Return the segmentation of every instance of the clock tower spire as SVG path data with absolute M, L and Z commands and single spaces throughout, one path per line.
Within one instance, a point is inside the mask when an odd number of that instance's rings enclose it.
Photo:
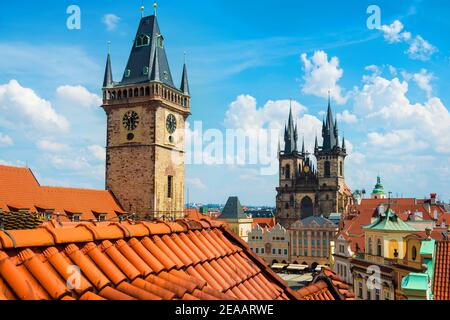
M 106 189 L 111 191 L 125 210 L 152 219 L 183 218 L 184 206 L 184 136 L 185 122 L 190 114 L 190 97 L 187 85 L 179 89 L 174 84 L 167 57 L 164 37 L 160 30 L 156 14 L 141 18 L 122 80 L 114 83 L 110 75 L 111 63 L 108 55 L 103 96 L 103 108 L 107 114 Z

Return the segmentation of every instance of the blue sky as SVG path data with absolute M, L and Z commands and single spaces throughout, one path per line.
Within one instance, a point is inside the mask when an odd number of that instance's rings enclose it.
M 191 125 L 202 120 L 203 129 L 220 129 L 281 128 L 287 116 L 290 97 L 294 100 L 294 112 L 310 151 L 326 105 L 326 91 L 331 90 L 334 113 L 339 115 L 341 133 L 345 132 L 350 152 L 346 165 L 346 181 L 352 189 L 372 189 L 377 175 L 381 175 L 387 189 L 398 195 L 422 197 L 436 191 L 445 202 L 450 198 L 450 84 L 448 77 L 450 66 L 448 32 L 450 28 L 450 13 L 448 1 L 376 1 L 382 13 L 380 29 L 367 29 L 367 8 L 374 2 L 361 0 L 345 1 L 179 1 L 159 1 L 158 15 L 175 83 L 180 81 L 183 55 L 186 51 L 192 99 Z M 140 16 L 141 1 L 51 1 L 1 2 L 0 10 L 0 163 L 31 167 L 42 184 L 98 188 L 104 188 L 105 114 L 98 106 L 108 41 L 112 42 L 111 53 L 115 80 L 121 79 Z M 191 201 L 224 203 L 229 195 L 238 195 L 245 204 L 274 204 L 277 175 L 262 175 L 256 165 L 187 165 L 187 184 Z M 81 10 L 81 30 L 70 30 L 66 28 L 67 6 L 77 4 Z M 152 13 L 152 1 L 144 1 L 147 14 Z

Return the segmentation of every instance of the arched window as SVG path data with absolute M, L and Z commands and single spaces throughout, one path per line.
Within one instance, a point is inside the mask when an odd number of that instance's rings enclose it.
M 369 238 L 368 241 L 368 254 L 371 255 L 372 255 L 372 238 Z
M 313 211 L 313 203 L 312 199 L 308 197 L 304 197 L 301 202 L 301 218 L 303 219 L 308 217 L 313 216 L 314 212 Z
M 324 166 L 324 176 L 326 177 L 330 177 L 331 173 L 331 168 L 330 163 L 329 161 L 325 161 Z
M 286 165 L 285 169 L 285 173 L 286 179 L 291 179 L 291 176 L 290 165 Z
M 417 250 L 416 246 L 413 246 L 412 249 L 412 260 L 415 261 L 416 261 L 417 257 Z
M 382 244 L 380 239 L 378 239 L 377 242 L 377 255 L 381 257 L 382 255 Z
M 341 160 L 339 163 L 340 176 L 343 176 L 343 163 Z

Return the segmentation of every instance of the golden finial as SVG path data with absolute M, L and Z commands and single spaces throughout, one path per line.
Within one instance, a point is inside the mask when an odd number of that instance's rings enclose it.
M 155 1 L 153 5 L 154 10 L 154 14 L 156 17 L 157 9 L 157 2 Z
M 142 0 L 142 1 L 140 9 L 141 13 L 141 17 L 144 17 L 145 6 L 144 5 L 144 0 Z

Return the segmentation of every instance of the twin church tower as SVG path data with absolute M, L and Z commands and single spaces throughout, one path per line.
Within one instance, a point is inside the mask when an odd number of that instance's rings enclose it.
M 317 136 L 315 140 L 314 155 L 316 159 L 316 167 L 313 162 L 310 154 L 305 151 L 304 139 L 301 151 L 298 150 L 298 128 L 294 122 L 291 109 L 284 135 L 284 149 L 279 154 L 279 185 L 276 198 L 276 211 L 277 219 L 283 226 L 288 227 L 297 221 L 315 215 L 322 215 L 327 217 L 332 213 L 343 213 L 345 208 L 352 202 L 352 194 L 345 182 L 344 173 L 344 163 L 347 155 L 346 151 L 345 138 L 340 144 L 337 120 L 333 120 L 333 115 L 329 98 L 326 120 L 323 121 L 322 130 L 323 145 L 319 147 Z
M 124 210 L 157 219 L 182 217 L 184 208 L 184 137 L 185 123 L 190 113 L 190 96 L 186 66 L 184 65 L 180 86 L 174 85 L 165 50 L 164 36 L 161 34 L 156 15 L 142 17 L 121 82 L 113 82 L 110 54 L 108 54 L 103 86 L 103 108 L 107 116 L 106 179 L 106 189 L 112 192 Z

